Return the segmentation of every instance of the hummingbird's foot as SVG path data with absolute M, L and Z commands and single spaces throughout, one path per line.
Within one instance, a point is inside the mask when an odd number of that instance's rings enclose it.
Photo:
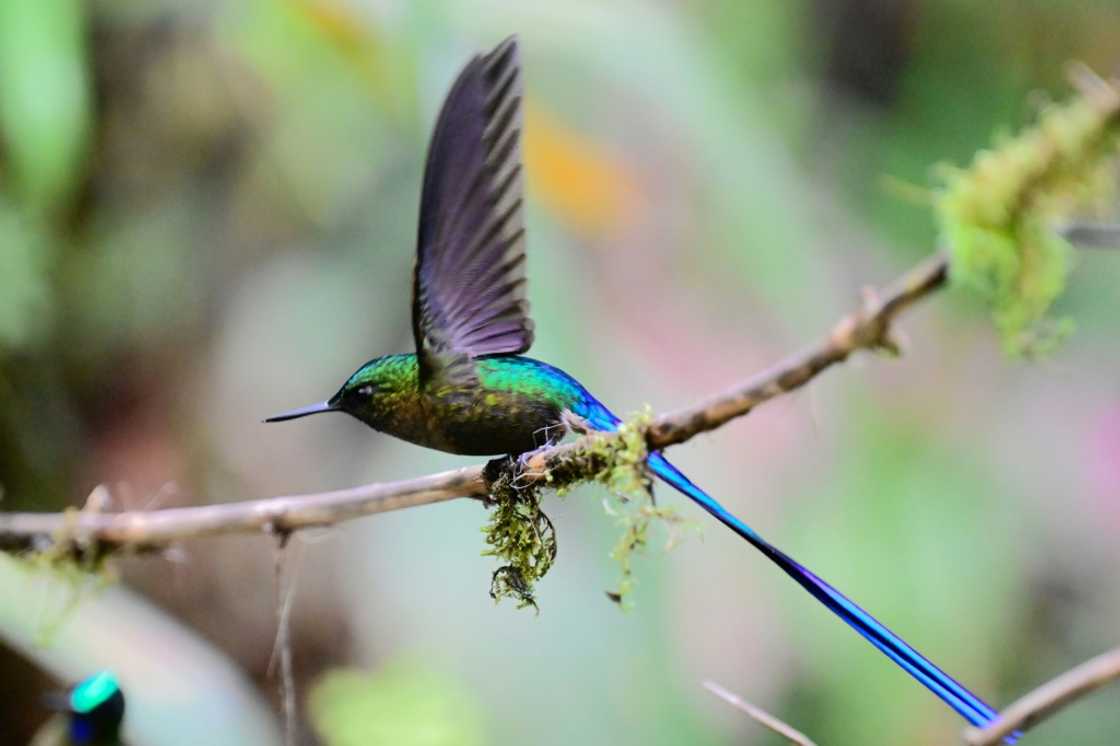
M 533 461 L 539 455 L 552 447 L 555 443 L 548 443 L 533 450 L 522 453 L 516 456 L 511 455 L 509 458 L 516 461 L 518 474 L 521 474 L 534 469 Z
M 564 410 L 561 415 L 561 424 L 565 430 L 565 434 L 586 435 L 594 431 L 586 419 L 568 410 Z

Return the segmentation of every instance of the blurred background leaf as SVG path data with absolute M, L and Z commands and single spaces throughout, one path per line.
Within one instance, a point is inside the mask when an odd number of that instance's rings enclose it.
M 351 669 L 336 669 L 325 674 L 308 696 L 311 718 L 328 746 L 373 746 L 392 744 L 396 746 L 481 746 L 487 743 L 479 707 L 462 684 L 451 677 L 426 669 L 422 662 L 396 661 L 371 674 Z
M 5 248 L 0 257 L 0 348 L 16 349 L 31 345 L 49 331 L 54 308 L 51 287 L 47 276 L 51 254 L 50 246 L 34 225 L 21 218 L 10 205 L 0 202 L 0 240 Z
M 5 147 L 6 171 L 10 172 L 13 189 L 27 208 L 38 211 L 45 210 L 65 198 L 74 187 L 86 153 L 91 118 L 86 63 L 86 5 L 78 0 L 53 0 L 41 3 L 4 3 L 0 11 L 0 129 Z

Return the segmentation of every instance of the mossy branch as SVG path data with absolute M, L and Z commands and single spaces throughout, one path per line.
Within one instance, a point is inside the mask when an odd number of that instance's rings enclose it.
M 1115 200 L 1116 165 L 1120 135 L 1120 90 L 1079 66 L 1073 70 L 1073 81 L 1080 91 L 1070 101 L 1043 109 L 1037 123 L 1013 138 L 1001 138 L 992 149 L 979 152 L 967 169 L 942 168 L 945 183 L 935 202 L 943 244 L 951 251 L 951 280 L 980 294 L 992 308 L 993 319 L 1009 354 L 1018 356 L 1045 354 L 1073 330 L 1072 319 L 1049 317 L 1049 310 L 1065 289 L 1075 251 L 1058 224 L 1077 212 L 1111 204 Z
M 0 513 L 0 551 L 50 551 L 61 557 L 97 557 L 120 551 L 157 552 L 184 540 L 229 534 L 277 534 L 330 526 L 365 516 L 469 497 L 488 503 L 498 475 L 491 465 L 479 465 L 393 482 L 373 483 L 342 490 L 199 506 L 113 512 L 100 509 L 71 510 L 59 513 Z M 877 349 L 889 344 L 889 327 L 894 318 L 913 303 L 938 289 L 945 281 L 946 259 L 935 255 L 881 293 L 867 292 L 862 308 L 840 320 L 830 334 L 820 342 L 716 396 L 685 409 L 654 418 L 643 431 L 647 449 L 658 450 L 684 442 L 752 411 L 758 405 L 802 386 L 831 365 L 841 362 L 859 349 Z M 608 465 L 602 455 L 602 444 L 628 437 L 625 433 L 597 433 L 529 454 L 519 463 L 517 483 L 521 489 L 533 485 L 556 488 L 593 479 Z
M 493 506 L 490 519 L 483 530 L 488 547 L 484 555 L 497 557 L 503 564 L 493 573 L 490 595 L 496 600 L 513 598 L 520 608 L 537 607 L 534 593 L 535 585 L 551 568 L 557 553 L 556 535 L 552 522 L 541 508 L 542 489 L 549 486 L 562 496 L 575 484 L 585 481 L 597 482 L 608 488 L 609 496 L 604 503 L 607 512 L 616 519 L 621 529 L 621 535 L 610 555 L 619 564 L 622 576 L 616 590 L 607 592 L 608 598 L 625 605 L 633 586 L 632 555 L 646 547 L 650 525 L 656 521 L 674 524 L 681 522 L 672 508 L 655 505 L 653 498 L 652 481 L 644 466 L 648 451 L 645 432 L 653 417 L 649 407 L 621 425 L 615 434 L 589 433 L 576 422 L 572 425 L 588 436 L 582 447 L 565 451 L 549 467 L 542 478 L 525 478 L 530 472 L 523 461 L 506 458 L 493 461 L 487 468 Z

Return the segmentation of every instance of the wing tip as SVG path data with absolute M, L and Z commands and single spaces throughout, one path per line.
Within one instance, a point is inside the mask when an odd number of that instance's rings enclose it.
M 516 60 L 519 53 L 519 38 L 517 33 L 513 33 L 506 37 L 485 56 L 488 71 L 494 67 L 504 66 L 510 58 Z

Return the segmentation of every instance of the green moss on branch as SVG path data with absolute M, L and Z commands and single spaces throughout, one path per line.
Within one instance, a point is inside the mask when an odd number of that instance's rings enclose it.
M 607 593 L 613 599 L 624 604 L 634 584 L 632 556 L 646 546 L 651 525 L 659 521 L 675 525 L 680 521 L 673 510 L 654 504 L 651 480 L 645 468 L 646 450 L 645 431 L 652 419 L 649 408 L 619 427 L 618 432 L 593 436 L 587 446 L 567 453 L 550 463 L 545 480 L 535 481 L 520 480 L 520 464 L 508 462 L 496 468 L 491 477 L 492 514 L 484 529 L 487 545 L 484 555 L 497 557 L 502 563 L 492 576 L 491 594 L 494 599 L 511 598 L 521 607 L 536 607 L 535 585 L 552 568 L 557 552 L 556 532 L 551 521 L 541 508 L 542 491 L 549 486 L 562 495 L 578 483 L 592 481 L 604 484 L 610 493 L 604 504 L 609 514 L 616 518 L 622 532 L 610 555 L 619 564 L 622 575 L 617 590 Z
M 951 255 L 950 279 L 979 293 L 992 307 L 993 319 L 1010 355 L 1044 354 L 1074 328 L 1071 319 L 1049 317 L 1051 307 L 1065 289 L 1072 262 L 1073 249 L 1055 230 L 1057 221 L 1087 207 L 1108 202 L 1114 195 L 1120 102 L 1114 89 L 1109 97 L 1081 95 L 1064 104 L 1045 108 L 1036 124 L 1016 136 L 999 140 L 992 149 L 979 152 L 968 169 L 944 169 L 944 185 L 935 201 L 941 236 Z

